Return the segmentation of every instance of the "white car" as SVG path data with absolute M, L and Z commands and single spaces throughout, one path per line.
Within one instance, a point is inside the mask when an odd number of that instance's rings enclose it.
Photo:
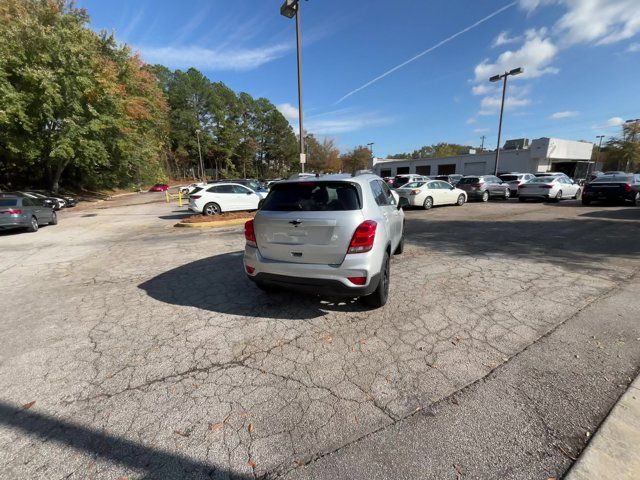
M 261 192 L 257 192 L 245 186 L 234 183 L 216 183 L 200 190 L 189 196 L 189 210 L 206 215 L 215 215 L 223 212 L 249 210 L 258 210 L 259 202 L 266 196 Z
M 523 202 L 529 199 L 548 199 L 556 201 L 563 199 L 571 198 L 575 199 L 579 198 L 581 190 L 580 186 L 575 182 L 564 175 L 556 176 L 543 176 L 532 179 L 518 187 L 518 193 L 519 201 Z
M 419 181 L 406 184 L 396 190 L 399 196 L 406 199 L 409 205 L 414 206 L 420 206 L 427 210 L 436 205 L 455 205 L 462 206 L 467 200 L 467 193 L 463 190 L 455 187 L 447 182 L 439 180 L 430 180 L 428 181 Z
M 201 189 L 207 186 L 207 184 L 205 183 L 193 183 L 186 186 L 180 187 L 180 191 L 183 195 L 187 195 L 191 193 L 193 193 L 196 188 L 200 188 Z

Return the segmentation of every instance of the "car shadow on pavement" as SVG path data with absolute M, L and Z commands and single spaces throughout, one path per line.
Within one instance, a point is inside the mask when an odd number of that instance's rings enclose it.
M 258 288 L 245 276 L 242 259 L 243 252 L 232 252 L 206 258 L 192 262 L 165 272 L 139 285 L 152 298 L 170 304 L 195 307 L 206 310 L 243 316 L 279 319 L 312 319 L 326 315 L 328 311 L 359 312 L 369 309 L 354 299 L 340 300 L 290 292 L 265 293 Z
M 140 472 L 145 472 L 141 478 L 170 480 L 191 479 L 212 479 L 247 480 L 255 477 L 237 473 L 175 453 L 158 449 L 84 426 L 30 410 L 25 409 L 0 401 L 0 424 L 33 437 L 38 437 L 43 444 L 53 442 L 65 448 L 71 448 L 101 460 L 115 463 Z M 56 470 L 62 467 L 52 465 Z
M 612 209 L 589 212 L 579 215 L 582 217 L 595 218 L 599 219 L 620 220 L 633 220 L 640 221 L 640 208 L 624 208 L 614 210 Z
M 425 218 L 413 218 L 407 222 L 407 244 L 427 248 L 435 253 L 448 253 L 473 257 L 487 256 L 561 263 L 566 268 L 575 270 L 611 268 L 608 262 L 613 258 L 635 260 L 640 255 L 639 226 L 636 222 L 622 221 L 634 213 L 624 214 L 615 210 L 584 213 L 583 215 L 598 218 L 552 218 L 541 220 L 508 219 L 491 221 L 481 220 L 445 220 L 431 221 Z M 640 211 L 635 211 L 636 219 Z

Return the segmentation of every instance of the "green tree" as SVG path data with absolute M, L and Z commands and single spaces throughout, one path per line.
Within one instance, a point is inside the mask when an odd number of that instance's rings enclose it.
M 371 152 L 366 146 L 358 146 L 353 150 L 341 156 L 342 168 L 343 171 L 349 173 L 353 173 L 359 170 L 363 170 L 369 168 L 369 164 L 371 159 Z
M 155 167 L 146 170 L 148 160 L 156 166 L 164 135 L 163 121 L 166 111 L 162 95 L 154 78 L 142 69 L 141 61 L 132 56 L 128 48 L 118 46 L 112 37 L 98 34 L 86 27 L 88 20 L 86 12 L 62 0 L 4 0 L 0 7 L 0 96 L 3 100 L 3 110 L 0 116 L 0 158 L 8 184 L 47 184 L 54 190 L 58 189 L 64 174 L 81 179 L 84 184 L 101 185 L 112 183 L 124 184 L 151 172 L 159 173 Z
M 622 125 L 622 136 L 611 138 L 603 149 L 605 170 L 621 170 L 629 172 L 635 172 L 640 171 L 640 122 L 630 123 Z

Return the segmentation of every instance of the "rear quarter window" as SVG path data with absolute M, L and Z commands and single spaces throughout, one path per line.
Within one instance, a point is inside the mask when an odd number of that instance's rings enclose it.
M 356 185 L 346 182 L 294 182 L 273 185 L 261 208 L 265 211 L 343 211 L 358 210 L 362 208 L 359 190 Z

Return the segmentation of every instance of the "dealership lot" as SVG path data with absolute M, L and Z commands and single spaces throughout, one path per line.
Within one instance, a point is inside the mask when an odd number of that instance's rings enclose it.
M 241 229 L 209 230 L 173 229 L 182 214 L 175 206 L 157 202 L 163 194 L 146 194 L 93 208 L 62 212 L 59 225 L 43 228 L 36 234 L 0 234 L 0 280 L 11 288 L 0 305 L 0 335 L 3 339 L 0 369 L 0 478 L 224 478 L 295 472 L 293 468 L 398 425 L 400 421 L 452 395 L 515 360 L 526 349 L 562 324 L 629 284 L 635 284 L 640 261 L 640 208 L 596 205 L 584 207 L 574 200 L 556 204 L 503 201 L 408 211 L 406 253 L 393 259 L 390 300 L 384 308 L 369 311 L 358 302 L 340 302 L 286 293 L 266 295 L 243 276 L 241 252 L 245 244 Z M 620 371 L 625 372 L 634 349 L 620 354 Z M 620 341 L 630 346 L 639 336 L 626 333 Z M 566 467 L 567 460 L 560 454 L 551 461 Z M 593 415 L 606 415 L 604 403 Z

